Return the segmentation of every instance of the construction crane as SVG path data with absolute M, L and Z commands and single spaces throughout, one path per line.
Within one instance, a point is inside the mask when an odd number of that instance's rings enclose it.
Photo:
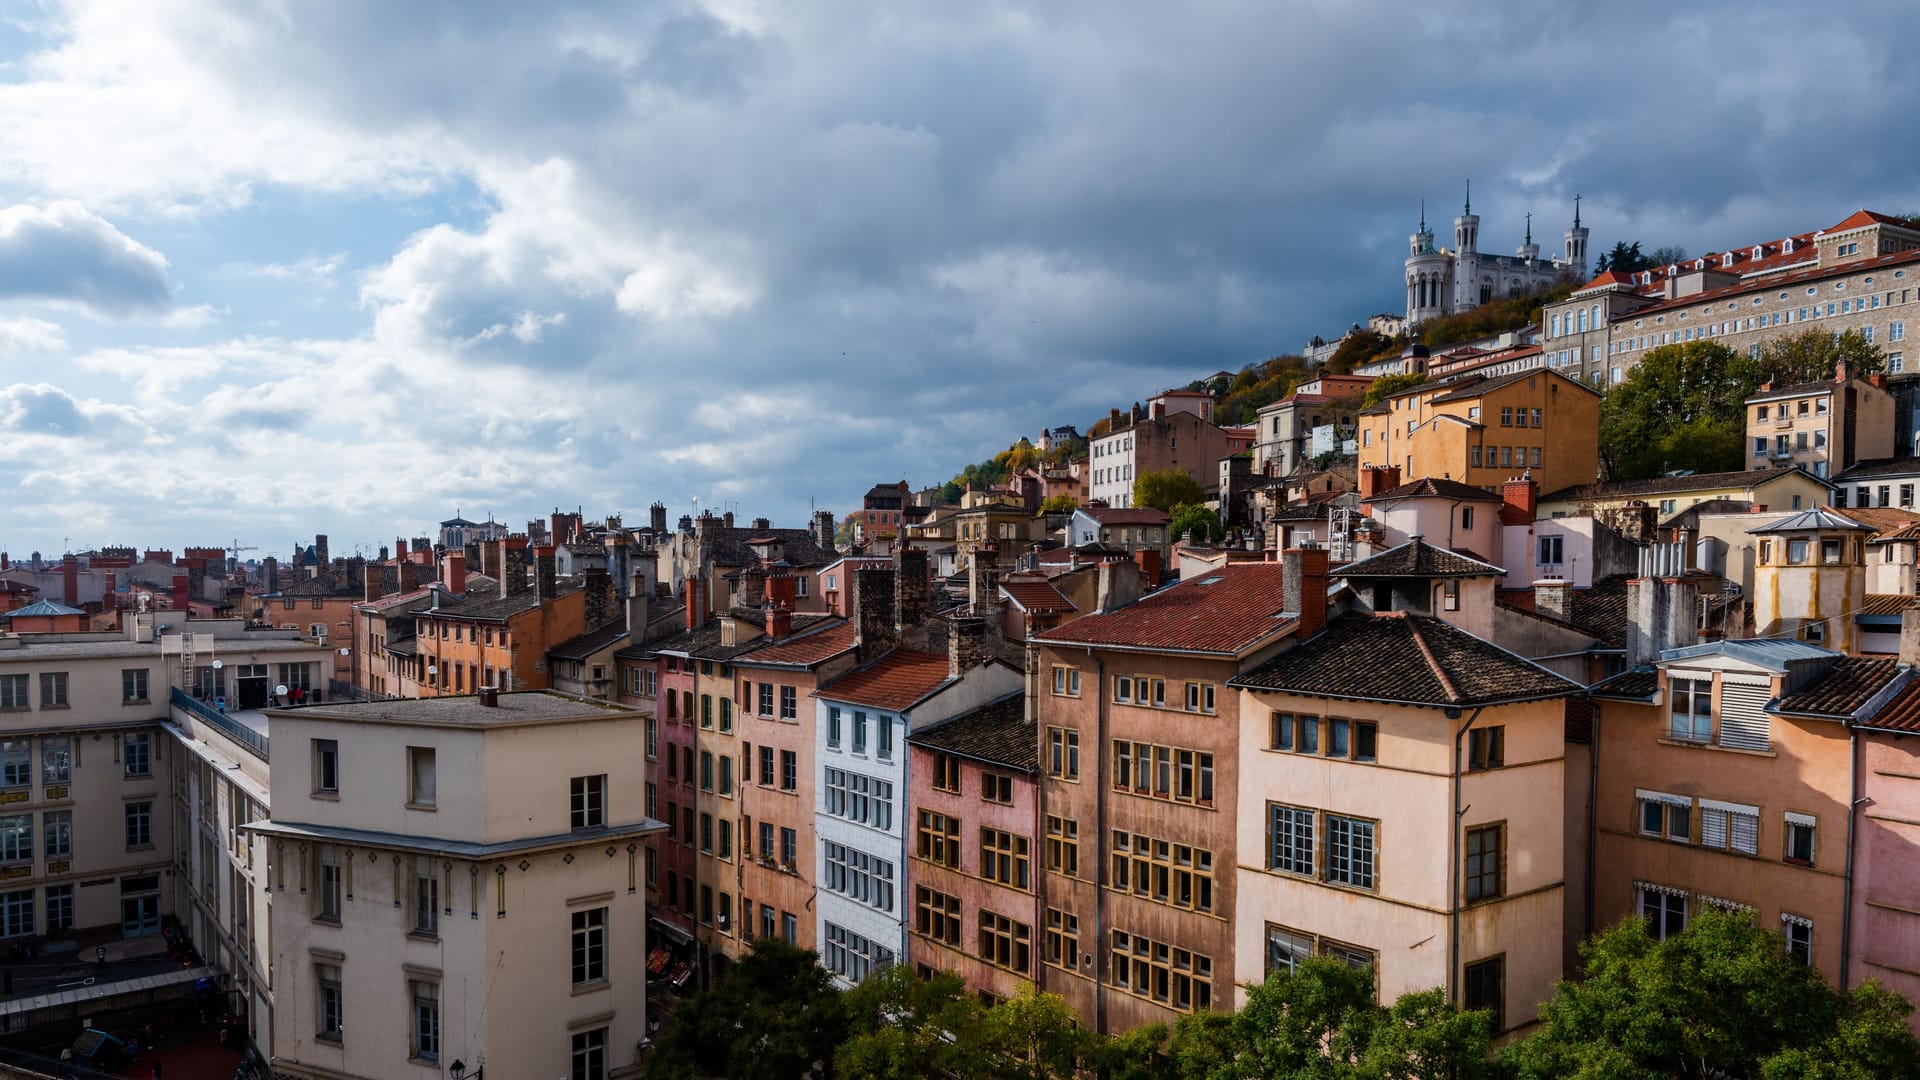
M 236 537 L 224 550 L 229 554 L 231 561 L 231 569 L 237 572 L 239 564 L 239 553 L 245 551 L 258 550 L 257 546 L 240 546 Z

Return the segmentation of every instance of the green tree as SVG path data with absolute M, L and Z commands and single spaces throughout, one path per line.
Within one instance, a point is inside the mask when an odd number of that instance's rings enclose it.
M 1042 512 L 1071 512 L 1079 508 L 1079 504 L 1077 499 L 1069 495 L 1057 495 L 1044 498 L 1041 507 Z
M 656 1080 L 787 1080 L 807 1076 L 830 1061 L 849 1030 L 841 996 L 814 951 L 797 948 L 778 938 L 762 938 L 721 980 L 683 1003 L 655 1049 L 646 1074 Z
M 1235 1015 L 1232 1032 L 1235 1071 L 1228 1075 L 1249 1077 L 1330 1078 L 1351 1077 L 1365 1054 L 1378 1020 L 1379 1006 L 1375 1003 L 1372 968 L 1353 968 L 1336 959 L 1316 957 L 1304 961 L 1293 972 L 1281 968 L 1270 974 L 1264 983 L 1249 988 L 1247 1004 Z
M 1353 329 L 1342 338 L 1339 345 L 1326 362 L 1327 369 L 1337 373 L 1351 372 L 1354 368 L 1384 354 L 1397 351 L 1394 341 L 1378 332 L 1367 329 Z
M 1731 349 L 1716 341 L 1695 341 L 1651 349 L 1623 382 L 1612 388 L 1601 402 L 1600 447 L 1610 478 L 1617 480 L 1648 478 L 1669 470 L 1686 469 L 1707 472 L 1741 468 L 1744 437 L 1744 400 L 1752 390 L 1752 374 Z
M 1529 1038 L 1506 1048 L 1502 1057 L 1521 1080 L 1556 1078 L 1648 1078 L 1721 1075 L 1794 1078 L 1913 1075 L 1920 1048 L 1904 1027 L 1905 1003 L 1886 998 L 1878 988 L 1844 997 L 1830 988 L 1812 967 L 1786 952 L 1780 934 L 1757 928 L 1751 915 L 1704 909 L 1679 934 L 1656 942 L 1643 920 L 1630 918 L 1581 947 L 1586 975 L 1578 982 L 1562 982 L 1542 1011 L 1542 1026 Z
M 1886 354 L 1876 345 L 1870 343 L 1856 330 L 1849 330 L 1836 337 L 1832 332 L 1814 328 L 1783 336 L 1764 345 L 1758 357 L 1743 362 L 1741 374 L 1756 387 L 1770 381 L 1781 386 L 1832 379 L 1839 362 L 1845 361 L 1854 377 L 1885 370 Z
M 969 1080 L 993 1075 L 982 1058 L 984 1008 L 959 977 L 942 971 L 924 979 L 906 965 L 897 965 L 871 975 L 843 996 L 851 1034 L 834 1055 L 834 1075 L 841 1080 L 912 1080 L 932 1076 Z
M 1017 1080 L 1073 1080 L 1084 1066 L 1090 1065 L 1101 1041 L 1097 1035 L 1080 1027 L 1073 1011 L 1059 995 L 1039 992 L 1031 983 L 1024 983 L 1018 993 L 988 1009 L 982 1025 L 983 1043 L 991 1070 L 981 1077 L 1011 1077 Z
M 1650 259 L 1641 252 L 1639 242 L 1635 241 L 1630 245 L 1623 241 L 1617 242 L 1610 251 L 1601 255 L 1595 265 L 1596 273 L 1611 270 L 1627 273 L 1635 272 L 1646 268 L 1651 265 Z
M 1685 248 L 1677 245 L 1664 245 L 1655 249 L 1647 256 L 1647 265 L 1651 267 L 1664 267 L 1672 265 L 1677 265 L 1686 261 L 1688 257 Z
M 1202 504 L 1195 503 L 1177 506 L 1170 517 L 1169 534 L 1173 539 L 1183 539 L 1190 531 L 1196 543 L 1213 543 L 1225 538 L 1225 530 L 1218 513 Z
M 1449 1004 L 1443 991 L 1437 989 L 1403 995 L 1373 1026 L 1372 1037 L 1360 1059 L 1357 1076 L 1369 1080 L 1490 1080 L 1500 1074 L 1492 1058 L 1492 1022 L 1487 1011 L 1462 1011 Z
M 1394 393 L 1423 384 L 1426 380 L 1426 375 L 1419 373 L 1400 374 L 1381 376 L 1368 386 L 1361 402 L 1361 408 L 1370 407 Z
M 1168 469 L 1145 472 L 1136 478 L 1132 494 L 1132 504 L 1137 507 L 1160 509 L 1170 513 L 1180 505 L 1205 502 L 1207 495 L 1205 489 L 1183 469 Z

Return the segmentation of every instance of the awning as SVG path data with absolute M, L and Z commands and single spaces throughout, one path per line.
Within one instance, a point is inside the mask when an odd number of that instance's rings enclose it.
M 692 946 L 696 944 L 694 937 L 685 930 L 657 917 L 649 917 L 649 924 L 668 937 L 686 946 Z

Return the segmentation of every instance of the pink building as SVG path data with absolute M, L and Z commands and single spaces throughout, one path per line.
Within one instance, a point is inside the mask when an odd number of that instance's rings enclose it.
M 1060 944 L 1058 934 L 1049 936 L 1041 921 L 1037 890 L 1042 876 L 1033 856 L 1041 854 L 1050 869 L 1078 862 L 1078 837 L 1042 831 L 1037 783 L 1038 757 L 1036 727 L 1025 719 L 1025 694 L 1014 693 L 909 736 L 909 805 L 914 808 L 913 834 L 908 851 L 908 951 L 910 961 L 921 971 L 943 970 L 963 976 L 971 990 L 1005 1000 L 1035 978 L 1038 949 Z
M 1920 737 L 1920 681 L 1913 680 L 1911 666 L 1900 669 L 1907 681 L 1889 701 L 1855 724 L 1856 775 L 1859 785 L 1853 825 L 1855 838 L 1854 867 L 1847 930 L 1847 952 L 1841 963 L 1849 986 L 1871 978 L 1911 999 L 1920 999 L 1920 894 Z

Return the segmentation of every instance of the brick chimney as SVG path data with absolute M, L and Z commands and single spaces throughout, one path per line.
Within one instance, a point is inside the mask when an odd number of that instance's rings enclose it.
M 75 608 L 79 607 L 78 574 L 79 570 L 78 557 L 69 553 L 62 558 L 63 603 L 67 606 Z
M 667 508 L 661 503 L 656 501 L 650 508 L 650 526 L 656 537 L 664 536 L 667 531 Z
M 612 576 L 606 569 L 587 569 L 582 575 L 586 593 L 585 604 L 585 623 L 588 630 L 596 629 L 617 618 L 619 614 L 619 598 Z
M 865 664 L 894 649 L 898 639 L 895 620 L 896 603 L 894 582 L 895 570 L 890 567 L 862 566 L 852 574 L 852 598 L 857 624 L 858 662 Z
M 926 551 L 909 548 L 901 548 L 895 552 L 893 568 L 894 572 L 895 624 L 897 631 L 903 631 L 922 622 L 930 608 L 930 566 Z
M 502 564 L 502 557 L 503 546 L 500 542 L 487 541 L 480 544 L 481 574 L 499 580 L 503 577 Z
M 1327 612 L 1329 556 L 1327 550 L 1316 546 L 1290 548 L 1281 552 L 1283 603 L 1284 610 L 1298 613 L 1299 623 L 1296 635 L 1300 640 L 1310 637 L 1325 627 Z
M 790 636 L 792 632 L 793 613 L 787 604 L 770 598 L 764 608 L 766 638 L 770 640 L 779 640 Z
M 1844 384 L 1849 381 L 1850 374 L 1850 366 L 1846 360 L 1842 359 L 1836 361 L 1833 381 L 1837 384 Z
M 465 556 L 463 552 L 449 552 L 444 559 L 442 569 L 442 581 L 448 591 L 454 594 L 465 594 L 467 579 Z
M 184 612 L 190 611 L 190 577 L 185 574 L 174 574 L 172 584 L 173 609 Z
M 103 603 L 103 610 L 110 611 L 115 610 L 118 605 L 117 597 L 118 587 L 117 573 L 109 570 L 105 575 L 105 579 Z
M 683 588 L 683 598 L 685 617 L 685 627 L 688 631 L 697 629 L 705 623 L 707 614 L 704 593 L 704 581 L 699 577 L 690 575 L 685 580 Z
M 534 545 L 534 577 L 536 598 L 542 602 L 552 600 L 557 593 L 557 583 L 555 559 L 555 546 L 551 544 Z
M 1523 476 L 1505 481 L 1502 488 L 1503 502 L 1500 515 L 1502 525 L 1524 526 L 1533 524 L 1537 516 L 1538 484 L 1530 476 Z
M 277 557 L 267 556 L 262 561 L 263 588 L 266 593 L 270 594 L 279 593 L 278 567 Z
M 1571 617 L 1572 583 L 1563 578 L 1549 578 L 1532 582 L 1534 597 L 1534 609 L 1540 614 L 1563 620 Z
M 323 534 L 316 534 L 314 546 L 316 572 L 324 573 L 330 565 L 328 542 L 328 537 Z
M 1400 485 L 1400 471 L 1398 466 L 1386 465 L 1382 466 L 1368 466 L 1360 469 L 1360 498 L 1364 501 Z
M 988 658 L 987 649 L 987 619 L 979 616 L 961 616 L 951 620 L 948 630 L 949 676 L 957 678 L 966 672 L 985 663 Z
M 1162 580 L 1162 556 L 1159 550 L 1152 548 L 1141 548 L 1134 551 L 1134 559 L 1141 573 L 1143 589 L 1150 590 L 1158 588 Z
M 650 622 L 651 583 L 643 571 L 635 570 L 632 575 L 629 591 L 624 601 L 630 643 L 638 644 L 644 641 L 647 628 Z
M 364 576 L 363 587 L 363 598 L 365 602 L 373 602 L 379 600 L 384 594 L 384 566 L 376 564 L 367 568 Z M 396 578 L 405 572 L 396 568 Z

